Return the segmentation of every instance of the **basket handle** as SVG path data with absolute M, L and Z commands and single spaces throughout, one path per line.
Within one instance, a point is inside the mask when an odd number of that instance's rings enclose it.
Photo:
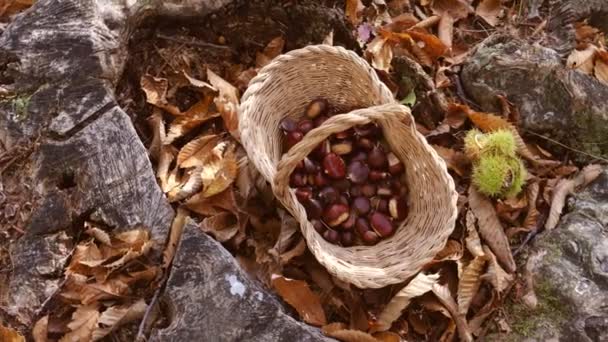
M 335 115 L 331 117 L 320 126 L 307 133 L 302 140 L 289 149 L 282 157 L 277 166 L 277 170 L 272 185 L 277 195 L 283 198 L 285 190 L 289 188 L 289 177 L 299 162 L 311 153 L 320 143 L 331 135 L 348 129 L 356 125 L 364 125 L 372 122 L 379 122 L 381 127 L 383 121 L 397 121 L 414 129 L 413 120 L 407 108 L 401 105 L 393 103 L 355 110 L 348 113 Z

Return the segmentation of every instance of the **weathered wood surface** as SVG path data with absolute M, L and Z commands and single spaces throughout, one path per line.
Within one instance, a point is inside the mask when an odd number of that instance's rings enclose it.
M 36 318 L 36 312 L 61 283 L 63 267 L 71 252 L 72 240 L 64 233 L 86 219 L 102 222 L 111 227 L 126 229 L 141 225 L 148 227 L 159 246 L 163 246 L 174 212 L 157 184 L 147 153 L 129 117 L 117 104 L 114 91 L 126 63 L 129 35 L 142 20 L 149 16 L 202 17 L 231 2 L 227 0 L 171 1 L 39 0 L 34 6 L 16 18 L 0 38 L 0 146 L 5 149 L 37 139 L 39 143 L 23 173 L 28 175 L 38 199 L 26 235 L 11 246 L 11 257 L 14 263 L 8 290 L 0 295 L 0 316 L 22 331 L 29 330 Z M 167 287 L 166 299 L 174 302 L 176 320 L 165 330 L 153 332 L 157 340 L 218 340 L 222 338 L 250 340 L 323 340 L 318 330 L 296 321 L 285 312 L 281 304 L 261 287 L 246 278 L 230 254 L 211 238 L 190 225 Z M 226 276 L 233 277 L 247 289 L 241 296 L 226 286 Z

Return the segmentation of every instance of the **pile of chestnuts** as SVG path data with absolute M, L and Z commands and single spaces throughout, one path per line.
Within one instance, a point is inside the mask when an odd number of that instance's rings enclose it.
M 299 163 L 290 177 L 290 186 L 294 188 L 297 199 L 304 206 L 308 218 L 315 229 L 328 242 L 346 247 L 357 245 L 374 245 L 379 241 L 394 234 L 396 229 L 408 214 L 407 194 L 408 190 L 404 181 L 404 166 L 384 140 L 381 128 L 375 123 L 352 127 L 353 128 L 332 135 L 321 143 L 303 160 Z M 280 127 L 284 136 L 284 150 L 286 151 L 299 142 L 312 129 L 319 126 L 332 115 L 336 113 L 325 99 L 315 99 L 305 109 L 305 115 L 299 122 L 287 117 L 281 121 Z

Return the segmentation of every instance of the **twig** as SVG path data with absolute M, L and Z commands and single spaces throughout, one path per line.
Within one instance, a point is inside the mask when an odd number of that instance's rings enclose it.
M 541 138 L 558 145 L 562 147 L 577 153 L 585 155 L 601 161 L 608 162 L 608 159 L 588 153 L 574 148 L 564 144 L 556 140 L 552 139 L 548 137 L 534 132 L 529 130 L 525 130 L 525 133 L 528 133 Z
M 436 15 L 429 17 L 417 23 L 410 28 L 427 28 L 435 25 L 440 21 L 441 17 L 437 15 Z
M 34 315 L 34 317 L 38 318 L 50 301 L 54 298 L 57 293 L 59 293 L 67 281 L 67 277 L 64 277 L 64 278 L 55 291 L 49 295 L 41 305 L 36 311 Z
M 168 278 L 167 276 L 163 281 L 158 287 L 155 292 L 153 297 L 146 310 L 139 326 L 135 341 L 145 341 L 144 331 L 146 323 L 150 314 L 151 314 L 153 308 L 155 307 L 161 292 L 164 287 L 166 281 Z
M 540 33 L 547 25 L 548 21 L 546 18 L 545 20 L 543 20 L 537 28 L 533 31 L 529 37 L 533 37 Z
M 188 45 L 211 48 L 233 51 L 229 46 L 221 45 L 205 42 L 190 40 L 182 38 L 174 37 L 167 36 L 163 34 L 158 33 L 157 32 L 156 37 L 160 39 L 171 41 Z

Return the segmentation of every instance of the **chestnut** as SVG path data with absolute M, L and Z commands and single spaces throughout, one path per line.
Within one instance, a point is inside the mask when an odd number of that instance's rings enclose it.
M 323 234 L 326 230 L 326 228 L 324 224 L 319 220 L 312 220 L 310 221 L 313 227 L 319 234 Z
M 292 147 L 296 144 L 303 139 L 303 133 L 298 131 L 291 131 L 286 134 L 284 142 L 284 146 L 286 150 L 290 149 Z
M 352 129 L 347 129 L 347 130 L 333 134 L 336 139 L 346 139 L 353 136 L 354 132 Z
M 348 206 L 350 205 L 350 202 L 346 195 L 341 195 L 338 200 L 338 203 Z
M 356 142 L 356 146 L 366 151 L 369 151 L 373 149 L 374 145 L 374 143 L 368 138 L 358 138 Z
M 369 198 L 373 197 L 376 193 L 377 189 L 376 185 L 372 184 L 364 184 L 361 189 L 362 195 L 367 197 Z
M 344 231 L 339 235 L 341 235 L 340 240 L 341 245 L 345 247 L 349 247 L 353 245 L 354 243 L 354 234 L 350 231 Z
M 339 155 L 345 155 L 351 153 L 353 149 L 352 142 L 348 140 L 344 140 L 339 142 L 332 145 L 331 147 L 331 151 Z
M 350 215 L 348 206 L 340 203 L 336 203 L 338 204 L 333 204 L 326 208 L 323 213 L 323 220 L 331 227 L 335 227 L 341 224 L 347 220 Z
M 323 115 L 327 113 L 329 106 L 328 101 L 324 99 L 319 98 L 310 102 L 306 108 L 305 112 L 306 116 L 312 119 L 318 117 L 319 115 Z
M 362 237 L 366 232 L 371 230 L 368 220 L 362 217 L 358 217 L 355 223 L 355 228 L 358 234 Z
M 312 220 L 313 219 L 320 219 L 322 215 L 323 211 L 323 207 L 322 205 L 318 200 L 314 199 L 309 199 L 307 202 L 303 203 L 303 205 L 306 211 L 308 219 Z
M 375 197 L 371 199 L 371 207 L 375 210 L 384 213 L 388 213 L 388 200 L 382 198 L 376 197 Z
M 402 196 L 398 197 L 394 197 L 390 199 L 388 204 L 389 210 L 390 215 L 395 219 L 400 220 L 404 220 L 407 216 L 409 208 L 408 209 L 407 201 L 406 197 Z
M 353 161 L 348 165 L 347 172 L 347 178 L 351 181 L 356 184 L 362 184 L 366 182 L 368 178 L 370 171 L 369 167 L 364 162 L 360 161 Z
M 370 223 L 371 227 L 376 233 L 382 237 L 387 237 L 393 234 L 395 230 L 395 228 L 392 221 L 389 217 L 382 213 L 378 212 L 375 212 L 370 215 Z
M 390 175 L 386 172 L 383 172 L 375 170 L 371 170 L 369 173 L 369 178 L 370 180 L 375 182 L 387 179 L 389 176 Z
M 321 115 L 317 117 L 313 120 L 313 122 L 315 127 L 318 127 L 322 125 L 329 117 L 325 115 Z
M 306 173 L 311 174 L 315 174 L 319 172 L 320 171 L 320 167 L 317 162 L 314 161 L 307 157 L 303 159 L 303 167 Z
M 315 127 L 313 121 L 308 119 L 303 119 L 305 120 L 301 120 L 298 124 L 298 130 L 305 134 L 307 133 Z
M 379 185 L 377 189 L 377 194 L 378 196 L 389 197 L 393 195 L 393 191 L 391 189 L 388 185 Z
M 358 125 L 354 127 L 354 128 L 356 135 L 363 137 L 372 136 L 376 135 L 378 132 L 378 126 L 374 123 L 368 123 L 370 124 L 362 125 Z
M 386 167 L 387 163 L 387 159 L 386 154 L 381 146 L 376 146 L 369 152 L 368 157 L 368 163 L 372 168 L 379 169 L 383 169 Z
M 368 155 L 363 151 L 358 151 L 351 157 L 350 161 L 367 161 Z
M 344 230 L 352 230 L 355 225 L 357 217 L 357 215 L 355 211 L 351 209 L 348 219 L 341 224 L 340 227 Z
M 331 145 L 329 141 L 325 140 L 319 144 L 312 152 L 313 156 L 314 157 L 318 159 L 322 159 L 328 154 L 331 152 Z
M 365 244 L 369 245 L 373 245 L 377 243 L 378 242 L 380 238 L 378 235 L 378 234 L 371 230 L 367 231 L 361 236 L 361 238 Z
M 314 185 L 318 187 L 322 187 L 328 184 L 329 184 L 330 181 L 329 180 L 323 173 L 319 172 L 314 175 Z
M 296 122 L 296 121 L 291 118 L 283 118 L 285 119 L 281 120 L 280 125 L 279 125 L 282 131 L 286 134 L 286 133 L 291 132 L 297 130 L 298 126 Z
M 336 202 L 339 198 L 340 196 L 339 192 L 333 187 L 331 186 L 327 186 L 325 187 L 319 191 L 318 197 L 321 201 L 323 203 L 326 205 L 332 204 Z
M 334 230 L 328 229 L 323 234 L 324 239 L 331 243 L 335 244 L 339 242 L 340 238 L 340 234 L 338 232 Z
M 359 185 L 355 185 L 350 188 L 349 193 L 350 197 L 356 197 L 361 196 L 362 193 L 361 190 L 362 187 Z
M 392 153 L 387 154 L 388 165 L 388 169 L 389 173 L 395 176 L 401 174 L 404 170 L 404 166 L 394 153 L 390 152 Z
M 334 153 L 328 153 L 323 159 L 323 167 L 324 171 L 330 178 L 337 179 L 341 179 L 345 177 L 346 173 L 346 166 L 344 160 L 338 155 Z
M 339 179 L 341 180 L 334 181 L 333 186 L 341 192 L 347 192 L 350 190 L 351 186 L 351 182 L 347 179 Z
M 295 188 L 298 187 L 302 187 L 306 185 L 307 181 L 306 177 L 302 174 L 297 172 L 295 172 L 291 174 L 290 179 L 290 186 Z
M 356 197 L 353 201 L 352 206 L 356 213 L 360 215 L 364 215 L 368 213 L 371 209 L 371 205 L 370 201 L 367 197 L 359 196 L 361 197 Z
M 296 197 L 300 203 L 304 203 L 312 198 L 313 191 L 312 193 L 312 188 L 308 187 L 300 187 L 295 190 L 295 193 Z

